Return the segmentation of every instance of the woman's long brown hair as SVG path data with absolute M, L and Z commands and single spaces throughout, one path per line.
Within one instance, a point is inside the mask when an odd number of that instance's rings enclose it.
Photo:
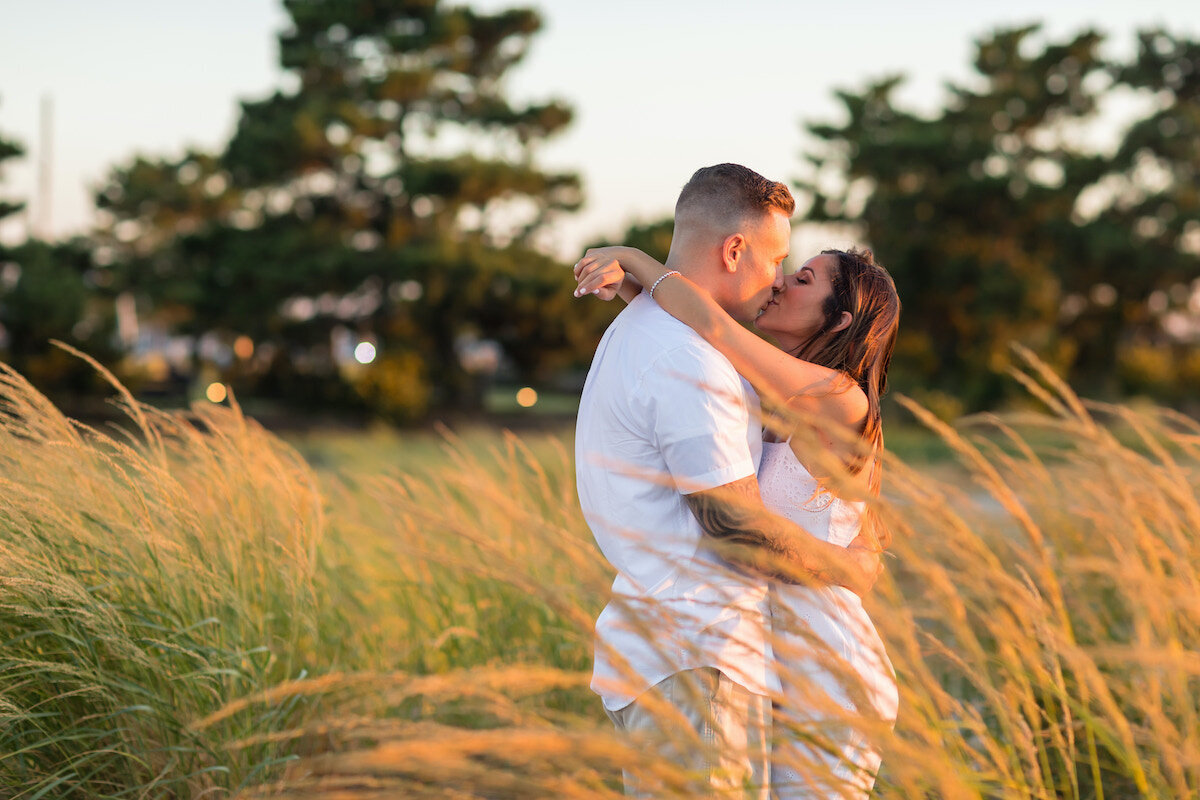
M 823 307 L 824 325 L 792 353 L 799 358 L 841 372 L 857 383 L 868 398 L 868 414 L 861 434 L 870 452 L 857 455 L 848 466 L 857 474 L 870 463 L 868 486 L 873 495 L 878 496 L 880 490 L 883 437 L 880 401 L 887 388 L 887 374 L 897 336 L 901 305 L 893 280 L 884 267 L 876 263 L 870 249 L 851 249 L 847 251 L 828 249 L 820 254 L 835 256 L 836 268 L 830 271 L 832 290 Z M 872 514 L 874 534 L 884 548 L 890 543 L 890 535 Z M 850 324 L 840 331 L 831 331 L 844 312 L 849 312 L 852 318 Z

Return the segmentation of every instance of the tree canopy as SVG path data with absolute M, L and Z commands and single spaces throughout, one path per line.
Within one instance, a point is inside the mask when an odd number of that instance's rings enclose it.
M 1200 171 L 1200 46 L 1158 30 L 1141 34 L 1136 59 L 1124 65 L 1103 59 L 1100 34 L 1088 31 L 1061 41 L 1044 40 L 1036 25 L 998 31 L 977 41 L 972 81 L 949 85 L 943 110 L 928 117 L 899 107 L 892 96 L 902 79 L 894 76 L 838 95 L 847 114 L 844 123 L 808 125 L 817 145 L 809 155 L 810 173 L 799 185 L 812 199 L 809 220 L 855 224 L 895 277 L 905 308 L 895 364 L 899 382 L 923 392 L 958 397 L 973 409 L 987 407 L 1003 396 L 1010 341 L 1027 344 L 1081 386 L 1100 391 L 1200 386 L 1200 364 L 1164 321 L 1193 291 L 1186 283 L 1200 276 L 1200 197 L 1194 188 Z M 1145 101 L 1153 110 L 1117 134 L 1117 147 L 1100 147 L 1086 135 L 1116 124 L 1102 116 L 1103 105 L 1122 88 Z M 1170 360 L 1157 377 L 1145 375 L 1144 357 L 1148 347 Z
M 106 215 L 103 244 L 113 256 L 122 285 L 140 293 L 145 305 L 181 332 L 216 335 L 225 343 L 249 336 L 257 353 L 242 370 L 292 396 L 312 391 L 328 401 L 328 377 L 339 375 L 368 401 L 401 417 L 421 415 L 430 405 L 470 407 L 479 402 L 481 384 L 474 372 L 491 366 L 473 355 L 482 343 L 499 343 L 508 366 L 525 380 L 538 380 L 590 350 L 597 316 L 568 310 L 570 274 L 539 247 L 548 221 L 582 204 L 579 176 L 542 170 L 534 162 L 537 145 L 570 124 L 572 109 L 560 100 L 519 105 L 506 97 L 504 75 L 524 56 L 543 21 L 529 8 L 485 13 L 428 0 L 394 0 L 364 4 L 285 0 L 291 24 L 280 36 L 280 54 L 291 85 L 262 100 L 243 102 L 236 131 L 221 154 L 189 153 L 177 160 L 136 160 L 114 170 L 96 202 Z M 349 363 L 334 347 L 340 332 L 342 341 L 372 340 L 381 356 L 368 370 Z M 396 402 L 387 402 L 388 387 L 408 386 Z
M 58 339 L 90 350 L 100 357 L 111 361 L 116 354 L 109 337 L 113 323 L 112 307 L 97 280 L 88 242 L 78 239 L 57 244 L 30 238 L 15 246 L 0 245 L 0 359 L 62 400 L 69 394 L 89 393 L 95 385 L 94 370 L 51 344 L 51 340 Z M 3 175 L 4 162 L 22 158 L 25 153 L 23 145 L 0 134 L 0 179 Z M 0 219 L 17 214 L 26 207 L 22 200 L 0 199 Z
M 0 247 L 0 355 L 50 390 L 83 385 L 48 339 L 60 338 L 122 366 L 127 382 L 173 390 L 221 379 L 241 393 L 302 404 L 374 410 L 396 420 L 417 420 L 435 409 L 477 409 L 490 381 L 566 382 L 585 364 L 615 307 L 574 300 L 570 270 L 547 253 L 551 226 L 584 202 L 578 174 L 539 167 L 539 147 L 571 124 L 572 109 L 564 100 L 517 101 L 505 83 L 543 28 L 539 13 L 522 7 L 485 12 L 432 0 L 283 0 L 289 23 L 278 37 L 285 78 L 268 96 L 242 101 L 235 131 L 221 149 L 166 158 L 139 154 L 114 167 L 95 194 L 101 224 L 87 240 Z M 1089 395 L 1144 394 L 1183 405 L 1200 395 L 1200 45 L 1157 28 L 1139 33 L 1133 56 L 1113 61 L 1095 30 L 1055 39 L 1033 25 L 990 32 L 975 42 L 971 76 L 946 86 L 940 109 L 917 113 L 895 99 L 903 76 L 889 76 L 840 93 L 841 119 L 808 125 L 799 223 L 847 225 L 895 276 L 905 308 L 892 383 L 947 412 L 992 407 L 1017 387 L 1004 377 L 1013 341 L 1029 346 Z M 663 258 L 673 226 L 665 220 L 631 226 L 626 241 Z M 21 145 L 0 136 L 0 167 L 23 154 Z M 19 199 L 1 198 L 0 220 L 22 209 Z

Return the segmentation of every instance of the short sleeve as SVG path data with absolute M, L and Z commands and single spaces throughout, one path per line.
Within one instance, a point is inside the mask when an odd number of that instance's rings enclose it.
M 755 474 L 755 465 L 748 442 L 749 411 L 742 381 L 727 360 L 714 351 L 700 345 L 673 349 L 657 359 L 642 381 L 643 398 L 652 409 L 653 431 L 655 442 L 679 491 L 685 494 L 714 488 Z

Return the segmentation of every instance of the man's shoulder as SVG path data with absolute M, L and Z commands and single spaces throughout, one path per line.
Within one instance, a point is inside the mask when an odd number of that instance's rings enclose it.
M 732 366 L 728 360 L 692 329 L 669 314 L 644 293 L 633 300 L 612 324 L 615 334 L 628 339 L 636 345 L 628 350 L 627 355 L 648 366 L 665 359 L 692 361 L 698 364 L 710 364 L 717 369 L 727 368 L 732 371 Z

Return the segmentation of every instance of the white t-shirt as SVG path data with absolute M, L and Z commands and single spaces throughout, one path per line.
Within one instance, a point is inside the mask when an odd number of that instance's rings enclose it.
M 584 515 L 603 554 L 617 570 L 612 599 L 596 622 L 595 664 L 592 685 L 610 711 L 622 708 L 651 686 L 675 672 L 700 667 L 716 667 L 750 691 L 764 695 L 778 690 L 768 643 L 767 580 L 729 565 L 703 546 L 705 535 L 682 494 L 709 489 L 755 474 L 762 448 L 757 396 L 724 356 L 643 293 L 629 304 L 606 331 L 595 354 L 581 398 L 576 435 L 577 488 Z

